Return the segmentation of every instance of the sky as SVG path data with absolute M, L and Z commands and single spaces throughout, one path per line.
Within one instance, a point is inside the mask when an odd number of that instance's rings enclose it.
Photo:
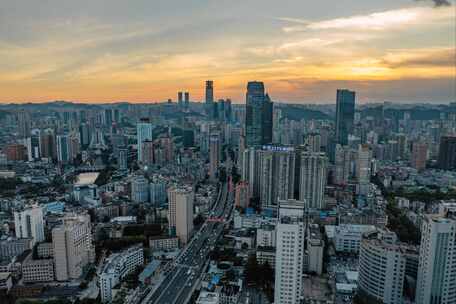
M 444 103 L 456 101 L 456 0 L 255 0 L 39 0 L 0 0 L 0 102 L 40 102 L 56 100 L 87 102 L 157 102 L 176 98 L 178 91 L 188 91 L 192 101 L 204 100 L 204 81 L 214 80 L 215 98 L 229 98 L 238 103 L 244 102 L 247 82 L 254 80 L 263 81 L 272 99 L 279 102 L 310 103 L 335 103 L 336 88 L 348 88 L 356 91 L 358 103 L 391 101 L 396 102 L 421 102 Z

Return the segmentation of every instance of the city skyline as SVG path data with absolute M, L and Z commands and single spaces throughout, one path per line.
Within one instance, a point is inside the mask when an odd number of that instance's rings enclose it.
M 455 73 L 455 1 L 439 1 L 387 0 L 380 3 L 361 3 L 351 0 L 339 5 L 328 0 L 317 3 L 303 3 L 291 0 L 279 4 L 275 1 L 251 1 L 241 4 L 225 1 L 189 1 L 183 3 L 172 1 L 145 1 L 130 5 L 123 1 L 109 1 L 109 6 L 101 0 L 63 4 L 52 1 L 38 4 L 21 2 L 0 3 L 0 44 L 1 48 L 0 71 L 0 102 L 43 102 L 57 100 L 80 102 L 158 102 L 176 98 L 179 91 L 190 93 L 191 101 L 205 101 L 205 80 L 214 80 L 214 99 L 231 98 L 234 103 L 244 103 L 245 83 L 257 80 L 265 82 L 273 102 L 307 103 L 335 103 L 335 92 L 339 87 L 357 91 L 357 103 L 392 101 L 446 103 L 454 101 L 456 96 Z

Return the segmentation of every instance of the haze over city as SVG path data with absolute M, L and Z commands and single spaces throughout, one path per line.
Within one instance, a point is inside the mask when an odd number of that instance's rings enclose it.
M 253 0 L 245 1 L 209 0 L 125 1 L 120 0 L 96 1 L 5 1 L 0 1 L 0 102 L 41 102 L 59 100 L 82 102 L 158 102 L 176 98 L 176 91 L 189 91 L 192 101 L 202 101 L 204 97 L 203 82 L 209 78 L 215 81 L 218 96 L 231 98 L 234 103 L 244 103 L 246 83 L 253 80 L 264 81 L 274 102 L 311 103 L 335 103 L 335 90 L 344 87 L 357 91 L 357 103 L 392 101 L 412 103 L 416 102 L 447 103 L 456 100 L 455 75 L 455 2 L 443 0 L 426 1 L 400 0 L 365 1 L 295 1 Z

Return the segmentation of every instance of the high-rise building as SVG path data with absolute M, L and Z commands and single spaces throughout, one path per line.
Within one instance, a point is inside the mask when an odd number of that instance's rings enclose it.
M 185 92 L 184 95 L 184 106 L 187 110 L 188 109 L 190 100 L 189 93 L 190 92 Z
M 137 123 L 137 142 L 138 160 L 141 164 L 143 161 L 143 144 L 145 141 L 149 141 L 153 140 L 153 126 L 151 123 L 144 121 Z
M 356 163 L 356 177 L 359 184 L 366 184 L 370 182 L 371 172 L 371 166 L 372 152 L 369 146 L 364 144 L 363 145 L 359 145 L 357 154 Z
M 117 161 L 118 168 L 121 170 L 127 170 L 128 168 L 128 150 L 126 149 L 119 149 Z
M 209 142 L 210 157 L 209 168 L 209 176 L 212 181 L 216 180 L 218 169 L 220 164 L 221 152 L 221 140 L 220 133 L 213 133 L 210 135 Z
M 45 239 L 44 231 L 43 214 L 42 208 L 38 206 L 31 206 L 21 211 L 14 212 L 16 238 L 32 238 L 31 244 L 32 248 L 35 243 L 44 241 Z
M 79 128 L 80 138 L 82 147 L 84 148 L 88 146 L 90 144 L 91 140 L 91 134 L 89 125 L 85 123 L 82 123 Z
M 113 121 L 112 110 L 111 108 L 104 110 L 104 124 L 109 127 L 112 126 Z
M 308 203 L 309 208 L 313 208 L 320 209 L 324 208 L 323 201 L 324 203 L 324 193 L 326 185 L 327 171 L 327 158 L 324 153 L 301 152 L 300 177 L 299 199 Z
M 293 200 L 279 201 L 279 213 L 278 222 L 276 226 L 276 245 L 275 270 L 275 282 L 274 303 L 279 304 L 297 304 L 301 302 L 303 263 L 305 238 L 305 203 L 300 201 Z
M 69 139 L 67 135 L 58 135 L 57 138 L 57 158 L 58 162 L 63 163 L 68 163 L 70 159 L 70 154 Z
M 140 203 L 148 202 L 149 200 L 149 183 L 147 179 L 143 176 L 137 176 L 132 180 L 131 185 L 131 197 L 132 201 Z
M 264 146 L 262 150 L 257 150 L 256 157 L 259 161 L 259 193 L 260 202 L 263 208 L 268 207 L 276 207 L 279 200 L 284 200 L 293 198 L 294 194 L 295 162 L 295 153 L 294 149 L 290 147 L 270 146 Z
M 183 105 L 183 92 L 178 92 L 178 103 L 179 107 L 182 107 Z
M 90 218 L 88 214 L 82 215 L 68 215 L 63 218 L 60 226 L 55 227 L 52 231 L 52 238 L 54 259 L 55 271 L 55 276 L 57 281 L 65 281 L 81 277 L 85 266 L 94 261 L 94 247 L 92 243 L 92 237 L 90 223 Z
M 55 159 L 56 157 L 56 144 L 55 140 L 54 131 L 51 129 L 46 129 L 41 132 L 40 137 L 40 146 L 41 156 L 42 158 Z
M 40 159 L 40 132 L 37 128 L 31 131 L 31 133 L 30 137 L 28 137 L 26 141 L 27 149 L 28 161 L 36 161 Z
M 206 114 L 212 118 L 213 114 L 214 93 L 213 90 L 213 81 L 209 80 L 207 82 L 206 80 L 205 95 L 205 100 Z
M 169 231 L 173 236 L 174 234 L 178 237 L 181 244 L 186 244 L 190 238 L 193 228 L 193 212 L 194 194 L 191 189 L 183 188 L 173 188 L 168 190 L 168 211 Z
M 155 162 L 155 143 L 151 140 L 146 140 L 142 142 L 142 151 L 141 155 L 142 159 L 141 163 L 145 165 L 150 166 L 154 164 Z
M 412 152 L 411 163 L 412 167 L 420 171 L 424 170 L 426 167 L 427 154 L 428 148 L 426 143 L 416 142 L 414 142 L 412 146 Z
M 335 151 L 335 159 L 334 166 L 333 183 L 339 185 L 347 185 L 350 175 L 351 165 L 351 160 L 352 150 L 347 146 L 343 146 L 339 144 L 336 144 Z
M 337 143 L 344 145 L 348 145 L 348 138 L 349 134 L 353 134 L 354 124 L 355 102 L 355 92 L 344 89 L 338 89 L 337 92 L 336 117 L 336 137 Z
M 309 152 L 321 152 L 321 138 L 320 134 L 316 133 L 310 133 L 306 135 L 306 138 L 305 142 L 307 146 Z
M 166 201 L 167 196 L 166 187 L 166 183 L 157 182 L 155 183 L 150 183 L 150 201 L 153 206 L 158 207 L 162 206 Z
M 8 161 L 23 161 L 27 160 L 27 149 L 24 145 L 20 144 L 10 144 L 6 146 L 5 151 L 6 157 Z
M 366 294 L 386 304 L 397 304 L 402 303 L 403 288 L 406 264 L 406 259 L 401 247 L 397 242 L 397 238 L 394 232 L 379 230 L 366 232 L 362 237 L 360 248 L 359 261 L 359 271 L 358 292 Z
M 444 170 L 456 170 L 456 136 L 443 136 L 440 140 L 439 156 L 438 161 L 439 167 Z
M 19 138 L 24 139 L 22 138 L 26 138 L 30 136 L 31 124 L 31 117 L 29 112 L 23 110 L 17 113 L 18 124 Z
M 456 225 L 456 221 L 453 215 L 442 214 L 436 215 L 426 215 L 423 221 L 419 258 L 418 275 L 415 300 L 417 304 L 426 304 L 433 303 L 437 304 L 448 303 L 456 303 L 456 282 L 455 278 L 456 270 L 455 256 L 456 250 L 456 241 L 455 237 Z
M 264 85 L 262 82 L 249 82 L 247 86 L 246 103 L 246 119 L 245 117 L 246 143 L 246 147 L 259 146 L 272 143 L 273 113 L 273 103 L 267 94 L 265 94 Z
M 248 207 L 250 198 L 248 182 L 244 181 L 240 181 L 236 186 L 235 191 L 235 206 L 239 207 L 244 208 Z

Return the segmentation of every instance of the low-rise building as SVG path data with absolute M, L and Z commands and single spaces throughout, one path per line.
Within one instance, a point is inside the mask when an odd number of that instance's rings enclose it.
M 49 282 L 54 280 L 54 264 L 53 259 L 44 259 L 34 260 L 31 252 L 24 261 L 22 265 L 22 278 L 24 283 L 32 283 L 45 282 Z
M 119 253 L 112 254 L 108 259 L 108 260 L 99 276 L 99 282 L 101 294 L 101 299 L 103 303 L 111 303 L 113 299 L 112 290 L 126 275 L 133 272 L 140 266 L 144 264 L 144 258 L 142 246 L 138 244 L 138 246 L 131 247 Z
M 334 230 L 334 236 L 333 240 L 334 240 L 335 249 L 337 252 L 354 253 L 359 253 L 360 244 L 363 233 L 375 230 L 375 226 L 371 225 L 359 225 L 341 224 L 343 225 L 336 226 Z
M 154 238 L 149 240 L 149 245 L 150 249 L 155 251 L 155 250 L 159 251 L 164 250 L 173 250 L 178 248 L 179 241 L 177 237 L 161 237 L 159 238 Z

